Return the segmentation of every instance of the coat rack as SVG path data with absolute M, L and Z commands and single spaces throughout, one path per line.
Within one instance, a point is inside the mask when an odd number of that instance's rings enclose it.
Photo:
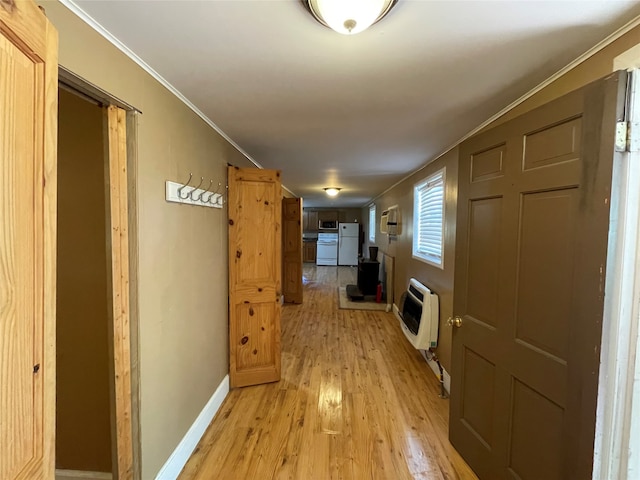
M 190 174 L 189 179 L 185 184 L 170 181 L 166 181 L 166 200 L 171 202 L 215 208 L 222 208 L 225 202 L 225 196 L 222 190 L 228 188 L 227 186 L 222 186 L 220 181 L 215 191 L 212 190 L 213 180 L 210 180 L 207 188 L 201 188 L 204 182 L 204 177 L 201 177 L 200 183 L 196 186 L 190 186 L 193 174 Z

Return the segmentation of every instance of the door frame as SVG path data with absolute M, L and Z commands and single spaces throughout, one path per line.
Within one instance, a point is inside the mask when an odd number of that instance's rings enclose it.
M 112 467 L 114 480 L 139 480 L 141 475 L 139 361 L 138 252 L 137 209 L 137 116 L 141 111 L 60 66 L 58 88 L 64 88 L 86 99 L 103 107 L 105 154 L 103 158 L 105 171 L 106 221 L 106 240 L 108 261 L 107 270 L 110 297 L 109 302 L 109 342 L 111 426 L 112 434 Z
M 639 454 L 640 398 L 640 342 L 638 320 L 640 312 L 640 222 L 638 218 L 640 210 L 640 154 L 639 133 L 634 126 L 627 138 L 627 151 L 614 160 L 611 201 L 611 215 L 607 258 L 603 322 L 594 457 L 593 479 L 616 478 L 623 480 L 637 477 L 640 462 Z M 629 75 L 627 105 L 624 121 L 636 126 L 640 120 L 640 71 L 634 69 Z

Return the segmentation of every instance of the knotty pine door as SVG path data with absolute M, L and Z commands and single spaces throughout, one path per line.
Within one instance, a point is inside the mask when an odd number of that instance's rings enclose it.
M 281 368 L 280 326 L 281 304 L 281 236 L 282 199 L 280 172 L 264 169 L 228 167 L 229 257 L 229 324 L 230 346 L 230 381 L 232 388 L 279 381 Z
M 0 480 L 25 480 L 54 479 L 55 420 L 55 286 L 56 204 L 57 92 L 57 32 L 32 0 L 0 0 L 0 370 Z

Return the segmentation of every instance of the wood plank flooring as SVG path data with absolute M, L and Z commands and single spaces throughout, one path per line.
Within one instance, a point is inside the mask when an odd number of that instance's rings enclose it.
M 438 398 L 439 386 L 434 375 L 421 356 L 405 339 L 393 313 L 338 309 L 337 286 L 355 283 L 355 268 L 305 266 L 304 304 L 300 305 L 284 305 L 282 312 L 282 380 L 276 383 L 232 390 L 181 474 L 179 480 L 242 479 L 344 480 L 469 479 L 477 478 L 447 440 L 449 401 Z

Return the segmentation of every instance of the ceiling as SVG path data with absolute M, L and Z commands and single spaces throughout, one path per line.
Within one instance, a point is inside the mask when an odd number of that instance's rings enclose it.
M 621 0 L 541 0 L 463 1 L 401 0 L 385 19 L 360 35 L 342 36 L 317 23 L 297 0 L 121 1 L 75 0 L 75 4 L 121 41 L 200 110 L 260 166 L 282 170 L 283 185 L 304 200 L 306 206 L 328 206 L 361 207 L 401 179 L 438 156 L 473 129 L 640 14 L 640 2 Z M 341 186 L 342 192 L 335 201 L 323 195 L 322 187 Z

